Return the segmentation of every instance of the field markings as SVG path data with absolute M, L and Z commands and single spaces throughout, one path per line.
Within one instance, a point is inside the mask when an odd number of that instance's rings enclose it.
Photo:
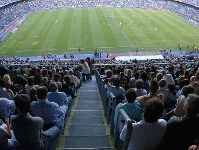
M 119 28 L 121 28 L 120 25 L 114 16 L 113 13 L 112 14 L 108 8 L 107 9 L 108 11 L 114 19 L 117 24 Z M 122 30 L 123 33 L 132 47 L 133 47 L 133 45 L 131 41 L 129 39 L 125 32 Z M 129 49 L 129 53 L 132 55 L 131 51 Z M 141 53 L 141 52 L 140 51 L 140 53 Z

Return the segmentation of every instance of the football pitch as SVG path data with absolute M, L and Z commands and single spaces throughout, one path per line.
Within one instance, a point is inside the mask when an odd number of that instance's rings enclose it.
M 20 57 L 21 56 L 28 56 L 41 55 L 43 51 L 45 54 L 49 53 L 53 54 L 74 53 L 94 53 L 95 50 L 113 53 L 126 52 L 135 52 L 137 48 L 142 52 L 156 52 L 161 50 L 159 49 L 172 49 L 172 51 L 179 51 L 178 45 L 182 44 L 182 50 L 185 51 L 188 45 L 191 50 L 193 45 L 198 43 L 199 39 L 199 28 L 190 22 L 171 12 L 164 10 L 141 9 L 135 8 L 68 8 L 64 9 L 60 9 L 42 10 L 29 15 L 21 24 L 17 26 L 17 30 L 15 32 L 11 32 L 0 44 L 0 57 L 9 57 L 13 55 Z M 80 52 L 78 49 L 80 47 Z

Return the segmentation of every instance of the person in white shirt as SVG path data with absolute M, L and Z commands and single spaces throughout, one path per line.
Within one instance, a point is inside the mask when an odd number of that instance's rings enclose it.
M 133 129 L 128 148 L 128 150 L 139 150 L 154 149 L 158 147 L 161 143 L 166 132 L 167 128 L 167 123 L 165 120 L 161 119 L 160 119 L 162 115 L 164 109 L 164 105 L 162 101 L 158 99 L 151 99 L 147 101 L 143 110 L 143 118 L 140 122 L 136 122 L 132 123 Z M 120 134 L 120 138 L 123 142 L 125 140 L 127 133 L 127 125 L 125 125 Z

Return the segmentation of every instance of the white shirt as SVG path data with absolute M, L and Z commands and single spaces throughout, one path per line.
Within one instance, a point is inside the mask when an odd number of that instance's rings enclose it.
M 168 88 L 168 84 L 175 84 L 174 80 L 171 74 L 166 74 L 163 76 L 163 80 L 164 78 L 166 80 L 166 84 L 165 88 L 167 89 Z
M 161 143 L 166 132 L 167 127 L 167 123 L 165 120 L 161 119 L 160 118 L 157 122 L 153 123 L 148 123 L 142 120 L 141 121 L 136 123 L 132 123 L 133 129 L 129 144 L 128 149 L 129 150 L 149 150 L 157 148 Z M 120 135 L 120 139 L 124 141 L 127 133 L 127 125 L 125 125 Z

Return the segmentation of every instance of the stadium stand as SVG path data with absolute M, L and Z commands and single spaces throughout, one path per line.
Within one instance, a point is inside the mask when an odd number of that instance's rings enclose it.
M 126 60 L 94 59 L 93 69 L 96 75 L 92 75 L 92 79 L 82 82 L 82 73 L 80 61 L 75 59 L 71 61 L 63 60 L 29 60 L 15 59 L 11 60 L 5 59 L 0 59 L 0 65 L 1 69 L 0 73 L 2 78 L 9 74 L 13 83 L 12 78 L 14 74 L 25 80 L 24 74 L 28 76 L 34 76 L 35 80 L 33 84 L 30 85 L 36 88 L 40 87 L 44 81 L 47 87 L 54 80 L 53 71 L 60 75 L 59 84 L 63 85 L 66 84 L 63 78 L 69 78 L 68 74 L 68 70 L 72 70 L 72 74 L 76 75 L 82 83 L 82 87 L 80 86 L 73 87 L 70 92 L 66 91 L 65 92 L 61 85 L 57 91 L 63 91 L 71 98 L 68 101 L 68 112 L 65 117 L 65 124 L 63 125 L 59 135 L 50 145 L 49 149 L 121 149 L 126 150 L 131 140 L 131 135 L 133 130 L 132 121 L 125 111 L 121 109 L 117 112 L 117 121 L 114 126 L 115 109 L 117 104 L 115 95 L 111 92 L 107 92 L 108 88 L 104 83 L 102 78 L 107 70 L 111 70 L 115 73 L 109 77 L 118 77 L 120 73 L 125 73 L 128 68 L 133 72 L 130 79 L 136 77 L 137 74 L 140 79 L 143 72 L 146 75 L 144 80 L 150 83 L 157 82 L 156 74 L 169 71 L 168 74 L 174 78 L 173 91 L 171 89 L 169 94 L 173 96 L 179 105 L 180 99 L 184 94 L 183 102 L 188 97 L 183 90 L 184 85 L 192 86 L 193 90 L 188 94 L 193 93 L 198 94 L 198 88 L 197 84 L 199 79 L 198 74 L 198 57 L 194 57 L 191 61 L 188 57 L 183 57 L 165 56 L 165 59 L 139 60 Z M 29 1 L 21 1 L 17 2 L 13 1 L 0 1 L 1 6 L 0 11 L 3 17 L 0 20 L 1 24 L 0 28 L 2 36 L 6 29 L 10 26 L 18 19 L 31 12 L 42 9 L 46 9 L 68 7 L 76 6 L 77 7 L 81 7 L 106 6 L 139 7 L 165 9 L 176 12 L 181 16 L 198 25 L 199 21 L 197 17 L 192 17 L 198 15 L 198 1 L 193 0 L 189 1 L 168 1 L 158 0 L 155 4 L 153 0 L 141 1 L 143 0 L 137 0 L 132 3 L 131 1 L 93 1 L 58 1 L 34 0 L 36 1 L 27 0 Z M 12 87 L 17 87 L 13 91 L 15 95 L 20 94 L 27 94 L 24 83 L 19 82 L 17 85 L 4 86 L 0 87 L 6 90 L 12 90 Z M 187 137 L 182 136 L 185 140 L 184 143 L 185 147 L 180 147 L 181 150 L 185 149 L 194 144 L 194 138 L 199 135 L 190 135 L 188 140 L 186 141 Z M 162 119 L 168 120 L 168 115 L 174 116 L 178 114 L 169 114 L 167 110 L 175 110 L 175 105 L 170 106 L 166 107 Z M 120 135 L 122 123 L 126 123 L 127 130 L 126 137 L 120 140 Z M 171 145 L 174 143 L 169 143 L 169 146 L 174 146 L 176 150 L 180 145 Z M 191 133 L 198 133 L 198 129 L 194 129 Z M 24 69 L 26 73 L 22 74 L 19 69 Z M 37 94 L 35 94 L 34 100 L 38 102 Z M 76 96 L 73 92 L 74 88 L 78 92 Z M 178 81 L 182 80 L 186 80 L 186 84 Z M 151 71 L 155 76 L 152 81 Z M 10 113 L 9 116 L 3 116 L 3 121 L 6 117 L 10 117 Z M 169 100 L 164 97 L 164 102 Z M 196 116 L 194 121 L 198 122 Z M 15 11 L 15 15 L 10 15 Z M 161 78 L 165 79 L 164 74 Z M 185 77 L 185 71 L 188 75 Z M 178 135 L 175 139 L 179 139 Z M 45 79 L 42 83 L 42 78 Z M 150 98 L 145 98 L 146 101 Z

